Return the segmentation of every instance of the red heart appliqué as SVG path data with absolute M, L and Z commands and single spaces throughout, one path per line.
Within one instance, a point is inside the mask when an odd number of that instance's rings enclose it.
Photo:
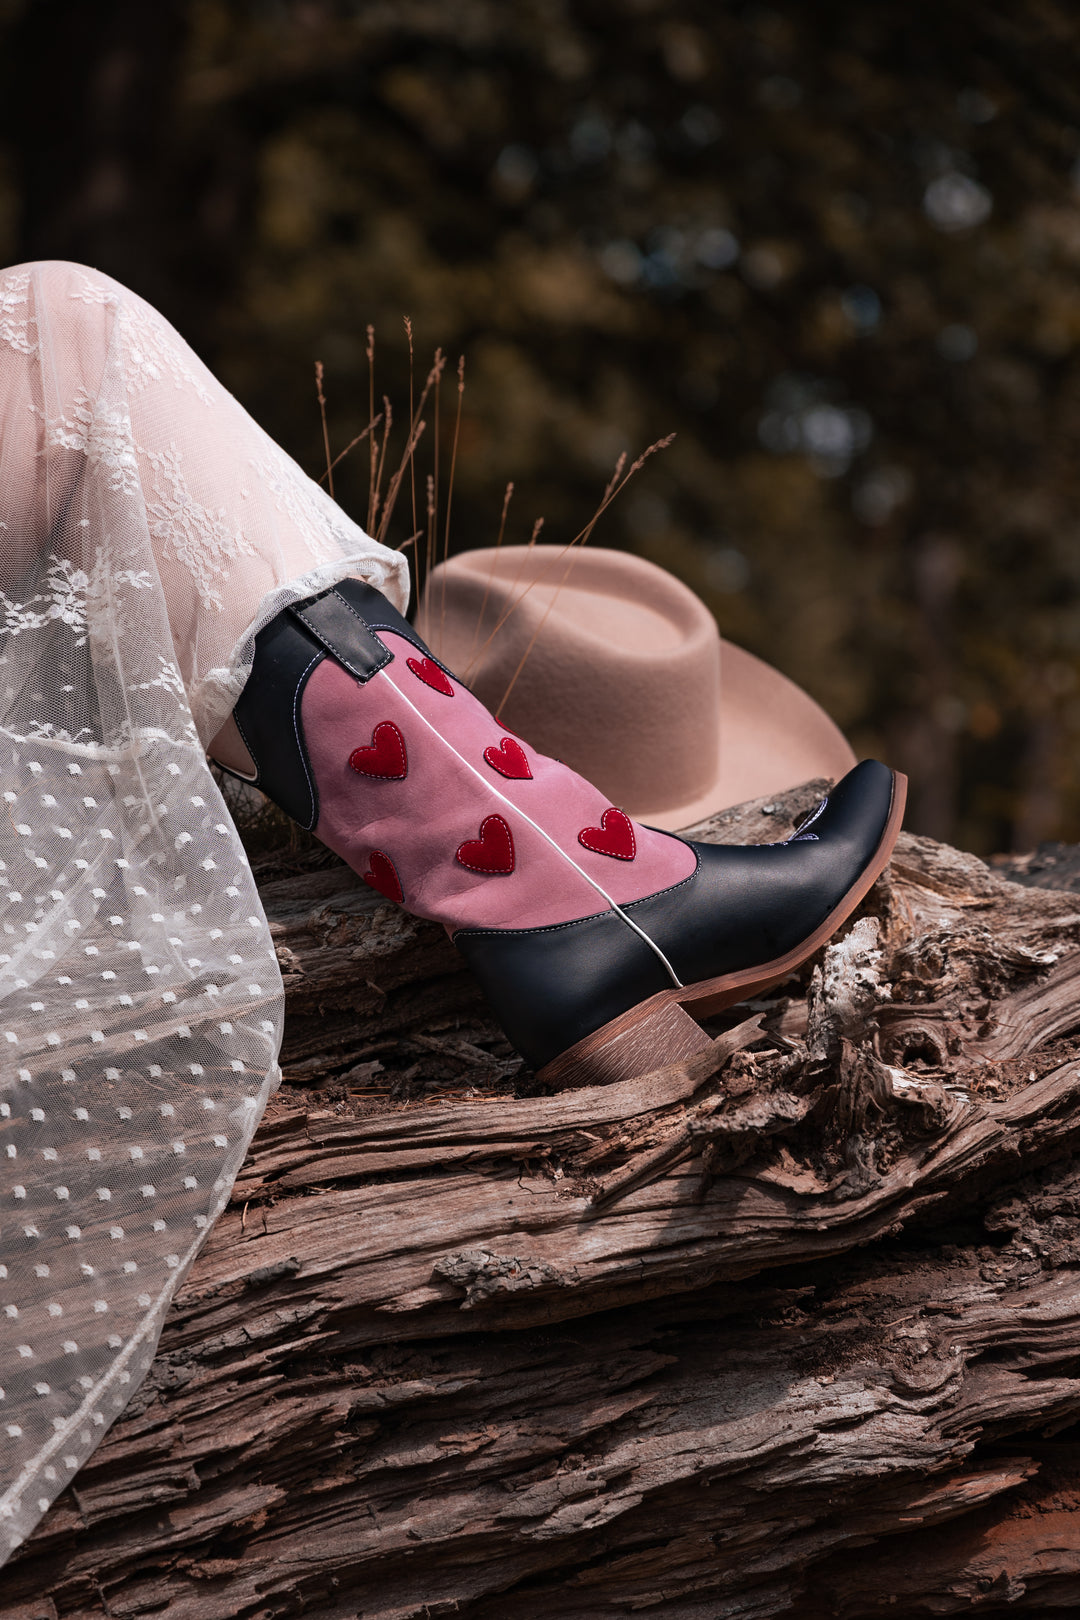
M 586 848 L 594 852 L 629 861 L 636 857 L 636 845 L 633 824 L 627 815 L 620 809 L 610 808 L 603 813 L 600 826 L 590 826 L 579 831 L 579 842 Z
M 488 764 L 505 777 L 512 779 L 532 779 L 532 775 L 524 749 L 511 737 L 507 736 L 503 738 L 499 746 L 492 745 L 485 749 L 483 757 Z
M 404 779 L 408 769 L 406 747 L 401 731 L 394 723 L 387 721 L 375 725 L 371 746 L 355 748 L 349 757 L 349 765 L 359 773 L 383 779 Z
M 430 657 L 418 658 L 409 657 L 406 661 L 407 666 L 414 675 L 428 686 L 444 695 L 451 696 L 455 695 L 453 685 L 444 671 Z
M 370 857 L 369 870 L 361 874 L 363 881 L 387 898 L 399 904 L 403 902 L 403 891 L 393 861 L 381 850 L 372 850 Z
M 513 873 L 515 866 L 515 851 L 510 827 L 500 815 L 494 814 L 486 817 L 480 826 L 480 839 L 468 840 L 462 843 L 456 853 L 457 861 L 468 869 L 492 875 Z

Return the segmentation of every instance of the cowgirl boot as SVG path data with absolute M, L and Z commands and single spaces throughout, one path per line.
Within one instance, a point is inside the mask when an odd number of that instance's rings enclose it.
M 418 915 L 441 922 L 478 979 L 509 1040 L 544 1081 L 558 1088 L 619 1081 L 687 1056 L 710 1042 L 696 1020 L 780 981 L 824 943 L 856 906 L 886 864 L 900 828 L 906 779 L 876 761 L 864 761 L 842 779 L 813 817 L 786 843 L 745 847 L 699 844 L 635 823 L 580 776 L 508 732 L 440 661 L 378 591 L 352 578 L 282 611 L 257 635 L 252 672 L 233 713 L 263 792 L 346 860 L 372 888 Z

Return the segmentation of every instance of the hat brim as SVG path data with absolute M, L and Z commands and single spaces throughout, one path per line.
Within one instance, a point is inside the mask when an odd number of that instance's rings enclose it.
M 857 763 L 854 751 L 836 724 L 806 692 L 769 664 L 725 639 L 721 645 L 721 695 L 719 769 L 708 789 L 687 804 L 651 811 L 645 807 L 631 812 L 640 820 L 672 832 L 693 825 L 731 806 L 786 790 L 814 777 L 840 778 Z

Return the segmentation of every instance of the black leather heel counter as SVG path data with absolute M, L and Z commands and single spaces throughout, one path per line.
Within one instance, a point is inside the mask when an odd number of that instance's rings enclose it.
M 479 982 L 508 1039 L 535 1070 L 624 1012 L 671 985 L 654 951 L 612 910 L 572 922 L 530 930 L 462 930 L 453 939 Z

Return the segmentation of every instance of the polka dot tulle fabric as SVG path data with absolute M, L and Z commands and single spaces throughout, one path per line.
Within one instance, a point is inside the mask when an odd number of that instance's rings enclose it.
M 158 314 L 104 275 L 58 262 L 0 274 L 0 1226 L 0 1563 L 19 1544 L 97 1444 L 148 1370 L 167 1305 L 226 1199 L 276 1076 L 283 993 L 272 941 L 245 854 L 206 764 L 205 751 L 249 674 L 254 633 L 285 604 L 350 573 L 366 578 L 402 607 L 407 589 L 402 559 L 372 542 L 258 428 Z

